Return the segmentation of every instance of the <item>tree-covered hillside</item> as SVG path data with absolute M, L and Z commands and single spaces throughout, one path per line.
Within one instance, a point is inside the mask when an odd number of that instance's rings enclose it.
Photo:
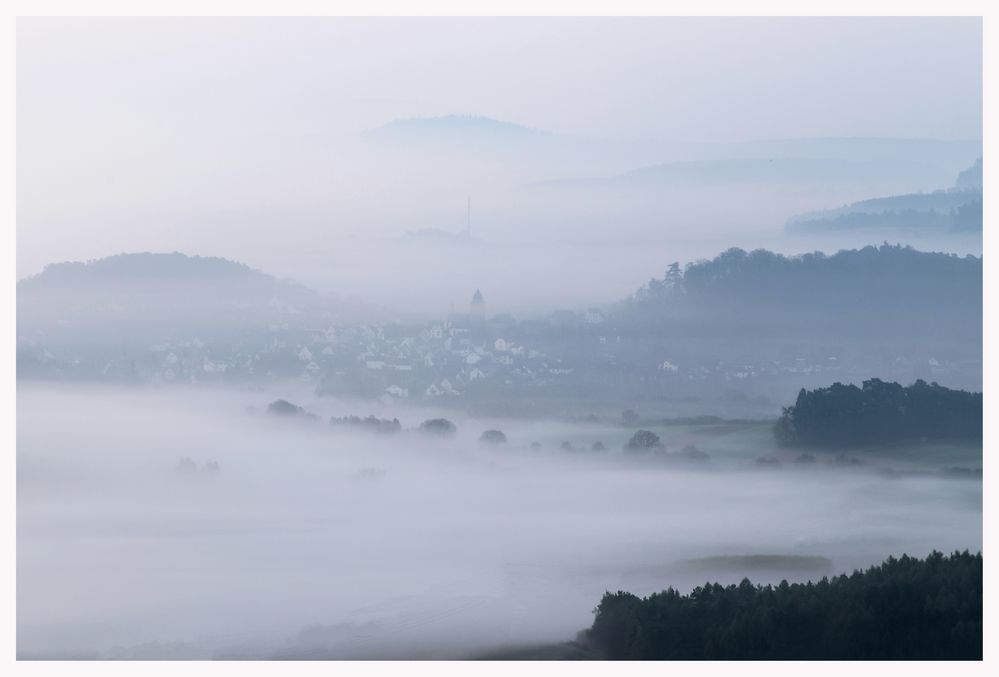
M 917 251 L 911 247 L 885 244 L 828 255 L 818 252 L 791 257 L 765 250 L 730 249 L 711 260 L 698 261 L 682 268 L 674 262 L 662 278 L 653 279 L 617 309 L 616 320 L 632 325 L 661 327 L 683 332 L 695 330 L 714 335 L 726 329 L 751 334 L 851 336 L 909 335 L 914 331 L 977 336 L 981 331 L 982 280 L 983 262 L 979 257 Z
M 948 557 L 936 552 L 922 560 L 903 555 L 861 572 L 825 579 L 815 583 L 753 586 L 748 579 L 737 585 L 707 584 L 684 596 L 671 588 L 643 599 L 625 592 L 606 593 L 595 611 L 595 620 L 585 639 L 597 657 L 612 659 L 663 660 L 978 660 L 982 658 L 983 571 L 981 554 L 955 553 Z
M 786 224 L 789 232 L 809 232 L 864 229 L 872 231 L 945 232 L 981 231 L 983 227 L 982 203 L 983 199 L 982 175 L 983 171 L 982 158 L 978 158 L 973 165 L 959 173 L 952 187 L 925 193 L 912 193 L 867 199 L 836 208 L 809 212 L 792 216 Z

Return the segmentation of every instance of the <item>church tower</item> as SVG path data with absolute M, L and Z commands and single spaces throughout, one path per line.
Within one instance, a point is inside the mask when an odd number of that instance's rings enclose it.
M 485 303 L 484 298 L 480 290 L 476 289 L 470 304 L 470 315 L 476 319 L 485 319 Z

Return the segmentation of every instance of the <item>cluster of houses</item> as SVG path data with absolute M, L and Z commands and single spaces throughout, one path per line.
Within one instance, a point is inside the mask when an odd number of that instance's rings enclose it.
M 359 325 L 296 327 L 273 325 L 231 341 L 206 341 L 199 339 L 160 342 L 138 353 L 103 359 L 103 366 L 92 364 L 88 376 L 118 380 L 136 379 L 157 382 L 253 382 L 259 380 L 295 378 L 314 383 L 320 392 L 375 396 L 387 401 L 402 399 L 434 399 L 460 396 L 472 388 L 501 384 L 508 386 L 542 386 L 572 370 L 537 350 L 501 335 L 501 328 L 485 318 L 483 295 L 477 290 L 469 312 L 424 325 Z
M 52 375 L 129 381 L 258 383 L 262 381 L 294 378 L 314 383 L 318 393 L 373 397 L 383 400 L 438 400 L 482 393 L 507 394 L 527 388 L 573 389 L 583 382 L 606 384 L 620 378 L 622 363 L 646 383 L 681 384 L 742 381 L 841 373 L 845 366 L 837 356 L 789 357 L 746 364 L 710 359 L 678 359 L 674 354 L 637 351 L 611 328 L 600 311 L 589 310 L 569 329 L 561 324 L 550 331 L 523 332 L 512 318 L 486 318 L 484 296 L 476 289 L 468 312 L 421 325 L 388 324 L 382 325 L 307 326 L 271 325 L 227 339 L 166 341 L 139 350 L 114 355 L 78 355 L 57 357 L 45 347 L 18 344 L 19 375 Z M 951 368 L 946 362 L 932 358 L 921 367 L 910 360 L 890 365 L 896 369 L 919 371 L 931 379 Z M 570 341 L 574 350 L 565 350 Z

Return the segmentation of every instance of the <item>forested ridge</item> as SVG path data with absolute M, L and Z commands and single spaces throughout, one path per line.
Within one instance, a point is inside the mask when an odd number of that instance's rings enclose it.
M 980 660 L 982 655 L 982 556 L 964 551 L 945 556 L 936 551 L 923 560 L 911 557 L 890 558 L 878 566 L 814 583 L 757 586 L 745 579 L 738 585 L 707 584 L 684 596 L 671 588 L 643 599 L 627 592 L 606 593 L 595 611 L 595 621 L 583 638 L 595 657 L 611 659 L 675 660 L 818 660 Z
M 855 305 L 869 305 L 883 298 L 908 297 L 912 303 L 934 302 L 949 298 L 951 302 L 967 303 L 969 294 L 981 298 L 982 259 L 978 257 L 919 251 L 911 247 L 886 244 L 842 251 L 829 255 L 818 252 L 789 256 L 761 249 L 748 252 L 734 247 L 711 259 L 689 263 L 683 268 L 677 262 L 670 265 L 662 278 L 652 279 L 633 296 L 632 302 L 640 306 L 665 302 L 678 303 L 688 300 L 752 299 L 760 304 L 795 301 L 812 304 L 833 301 Z

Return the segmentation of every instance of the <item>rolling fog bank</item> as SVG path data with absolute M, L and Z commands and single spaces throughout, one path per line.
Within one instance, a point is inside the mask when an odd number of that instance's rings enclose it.
M 305 384 L 244 391 L 185 387 L 140 387 L 23 383 L 18 384 L 17 529 L 18 654 L 22 658 L 446 658 L 470 656 L 496 647 L 568 640 L 592 622 L 592 610 L 606 589 L 648 594 L 671 585 L 685 591 L 706 581 L 804 581 L 873 564 L 890 555 L 982 548 L 981 480 L 940 473 L 942 467 L 982 467 L 980 446 L 918 445 L 863 456 L 863 465 L 836 464 L 834 453 L 818 454 L 816 463 L 793 463 L 795 454 L 776 448 L 769 423 L 652 426 L 671 453 L 692 445 L 708 456 L 697 463 L 666 462 L 621 451 L 635 428 L 604 423 L 470 418 L 447 411 L 318 397 Z M 328 418 L 353 414 L 400 418 L 402 433 L 369 435 L 332 430 Z M 458 425 L 454 438 L 429 437 L 416 431 L 421 421 L 442 414 Z M 265 406 L 282 396 L 319 417 L 271 417 Z M 477 439 L 487 428 L 504 431 L 508 444 L 484 447 Z M 563 451 L 564 441 L 577 451 L 602 442 L 607 452 Z

